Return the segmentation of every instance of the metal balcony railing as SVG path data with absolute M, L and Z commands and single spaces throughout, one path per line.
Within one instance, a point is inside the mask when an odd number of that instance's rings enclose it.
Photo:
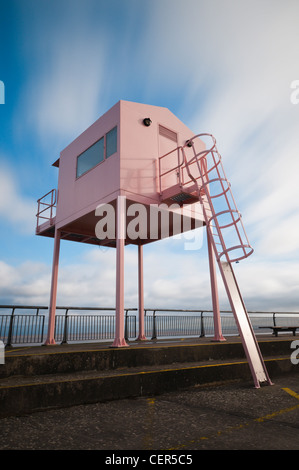
M 37 218 L 37 232 L 39 229 L 40 224 L 41 226 L 41 219 L 50 221 L 50 224 L 53 224 L 53 220 L 55 216 L 56 212 L 55 211 L 56 207 L 57 195 L 56 189 L 53 189 L 39 199 L 37 201 L 38 207 L 36 216 Z

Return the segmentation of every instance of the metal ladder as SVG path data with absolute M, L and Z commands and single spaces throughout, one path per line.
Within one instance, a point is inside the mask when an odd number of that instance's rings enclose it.
M 263 383 L 272 384 L 270 379 L 244 303 L 233 270 L 232 263 L 248 257 L 252 254 L 253 250 L 249 243 L 241 218 L 231 191 L 230 186 L 225 174 L 220 155 L 217 149 L 215 138 L 210 134 L 198 134 L 189 140 L 181 147 L 185 168 L 189 177 L 196 185 L 198 199 L 202 206 L 204 217 L 219 268 L 245 351 L 256 389 Z M 211 146 L 202 150 L 202 140 L 200 146 L 200 150 L 196 150 L 196 140 L 207 136 L 211 141 Z
M 228 262 L 238 261 L 249 256 L 254 251 L 249 243 L 242 221 L 241 215 L 237 208 L 235 201 L 230 188 L 230 184 L 226 177 L 222 163 L 221 158 L 216 146 L 216 139 L 210 134 L 199 134 L 188 141 L 182 148 L 182 152 L 186 170 L 190 179 L 197 185 L 198 198 L 202 205 L 205 219 L 208 228 L 215 241 L 215 251 L 217 260 L 224 259 Z M 210 148 L 197 152 L 195 143 L 198 138 L 207 136 L 212 140 L 212 144 Z M 187 149 L 192 149 L 192 154 L 188 159 Z M 192 172 L 191 165 L 193 166 Z

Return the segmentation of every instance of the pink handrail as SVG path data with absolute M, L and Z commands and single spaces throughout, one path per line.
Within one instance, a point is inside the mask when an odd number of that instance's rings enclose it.
M 162 177 L 169 173 L 174 172 L 172 171 L 178 170 L 179 185 L 181 186 L 184 182 L 183 181 L 183 175 L 182 175 L 180 170 L 183 164 L 184 164 L 184 160 L 183 158 L 181 163 L 180 160 L 180 152 L 182 148 L 183 147 L 179 146 L 167 153 L 159 157 L 159 187 L 160 195 L 162 192 Z M 177 165 L 162 173 L 161 170 L 161 163 L 162 159 L 166 157 L 177 150 L 177 161 L 178 161 Z
M 56 193 L 56 189 L 53 189 L 37 200 L 38 206 L 37 215 L 36 213 L 37 221 L 37 231 L 40 224 L 40 219 L 50 220 L 50 223 L 54 223 L 53 222 L 54 215 L 52 210 L 56 208 L 56 199 L 57 201 Z M 51 196 L 50 202 L 45 202 L 45 198 L 49 196 L 50 194 Z M 49 215 L 44 214 L 46 211 L 50 211 Z
M 197 185 L 199 199 L 202 204 L 207 226 L 211 233 L 215 251 L 218 261 L 224 254 L 228 262 L 234 262 L 246 258 L 254 251 L 250 245 L 241 219 L 241 215 L 237 208 L 233 195 L 231 191 L 231 186 L 227 178 L 221 161 L 221 157 L 216 146 L 216 139 L 211 134 L 203 133 L 195 136 L 188 140 L 182 148 L 183 155 L 186 169 L 189 176 Z M 226 245 L 223 234 L 223 229 L 234 226 L 238 239 L 240 243 L 228 248 Z M 197 153 L 194 144 L 194 139 L 207 136 L 212 139 L 212 146 L 208 149 L 198 152 Z M 212 199 L 224 197 L 227 209 L 221 211 L 216 213 L 214 207 Z M 221 186 L 221 191 L 217 194 L 211 194 L 210 189 L 210 184 L 217 181 Z M 219 224 L 218 217 L 228 213 L 231 217 L 231 221 L 223 226 Z M 208 201 L 212 216 L 208 216 L 204 207 L 202 196 L 202 190 Z M 232 259 L 229 255 L 230 251 L 241 249 L 243 254 Z M 195 177 L 190 170 L 190 165 L 196 162 L 199 176 Z M 186 147 L 192 147 L 194 156 L 188 161 L 185 150 Z M 214 169 L 218 174 L 214 179 L 209 179 L 209 175 Z M 207 157 L 212 155 L 212 164 L 208 168 Z M 217 234 L 212 232 L 211 225 L 212 220 L 217 232 Z M 214 236 L 218 236 L 220 243 L 215 243 Z M 216 245 L 221 245 L 221 252 Z M 242 230 L 240 231 L 238 224 L 240 224 Z M 227 196 L 230 195 L 231 202 Z M 244 233 L 242 238 L 241 231 Z M 200 180 L 200 185 L 197 181 Z

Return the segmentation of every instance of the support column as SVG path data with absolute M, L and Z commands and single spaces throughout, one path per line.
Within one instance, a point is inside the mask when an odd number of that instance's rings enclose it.
M 137 339 L 138 341 L 142 341 L 146 340 L 144 329 L 144 295 L 143 274 L 143 247 L 140 243 L 140 245 L 138 245 L 138 285 L 139 307 L 139 334 Z
M 54 248 L 52 269 L 51 290 L 50 295 L 49 312 L 48 331 L 46 340 L 45 345 L 55 345 L 54 333 L 55 327 L 56 304 L 57 294 L 58 270 L 59 262 L 60 242 L 61 232 L 55 228 Z
M 213 341 L 226 341 L 222 334 L 221 321 L 220 315 L 219 300 L 217 283 L 216 268 L 215 257 L 212 244 L 210 237 L 211 237 L 209 230 L 207 228 L 207 240 L 209 259 L 210 275 L 211 289 L 213 310 L 214 328 L 214 336 Z
M 115 338 L 112 347 L 121 347 L 128 346 L 124 337 L 124 257 L 125 235 L 125 214 L 126 206 L 125 197 L 121 196 L 118 196 L 117 201 L 117 205 L 116 242 L 116 307 L 115 330 Z

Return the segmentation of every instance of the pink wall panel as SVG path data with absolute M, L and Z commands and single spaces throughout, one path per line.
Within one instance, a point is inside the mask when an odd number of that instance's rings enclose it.
M 84 151 L 96 142 L 115 126 L 117 125 L 119 130 L 119 103 L 118 103 L 100 118 L 77 138 L 65 149 L 61 153 L 60 158 L 59 171 L 58 194 L 59 199 L 57 209 L 56 224 L 61 226 L 77 217 L 94 210 L 101 201 L 109 195 L 118 192 L 120 187 L 120 166 L 119 162 L 120 154 L 119 131 L 118 134 L 118 152 L 102 162 L 78 178 L 76 178 L 76 173 L 77 157 Z
M 61 152 L 59 166 L 58 201 L 56 219 L 56 226 L 60 228 L 94 211 L 100 203 L 114 201 L 119 194 L 125 195 L 128 199 L 145 204 L 160 204 L 158 164 L 159 156 L 174 149 L 179 145 L 184 145 L 187 139 L 195 135 L 177 117 L 166 108 L 125 101 L 120 101 L 109 110 Z M 76 179 L 77 157 L 101 138 L 116 125 L 118 133 L 117 152 Z M 176 165 L 178 152 L 174 152 L 163 161 L 164 169 L 170 168 Z M 163 179 L 163 184 L 169 187 L 177 183 L 176 171 L 173 171 Z M 152 122 L 150 126 L 145 126 L 143 122 L 144 118 L 150 118 Z

